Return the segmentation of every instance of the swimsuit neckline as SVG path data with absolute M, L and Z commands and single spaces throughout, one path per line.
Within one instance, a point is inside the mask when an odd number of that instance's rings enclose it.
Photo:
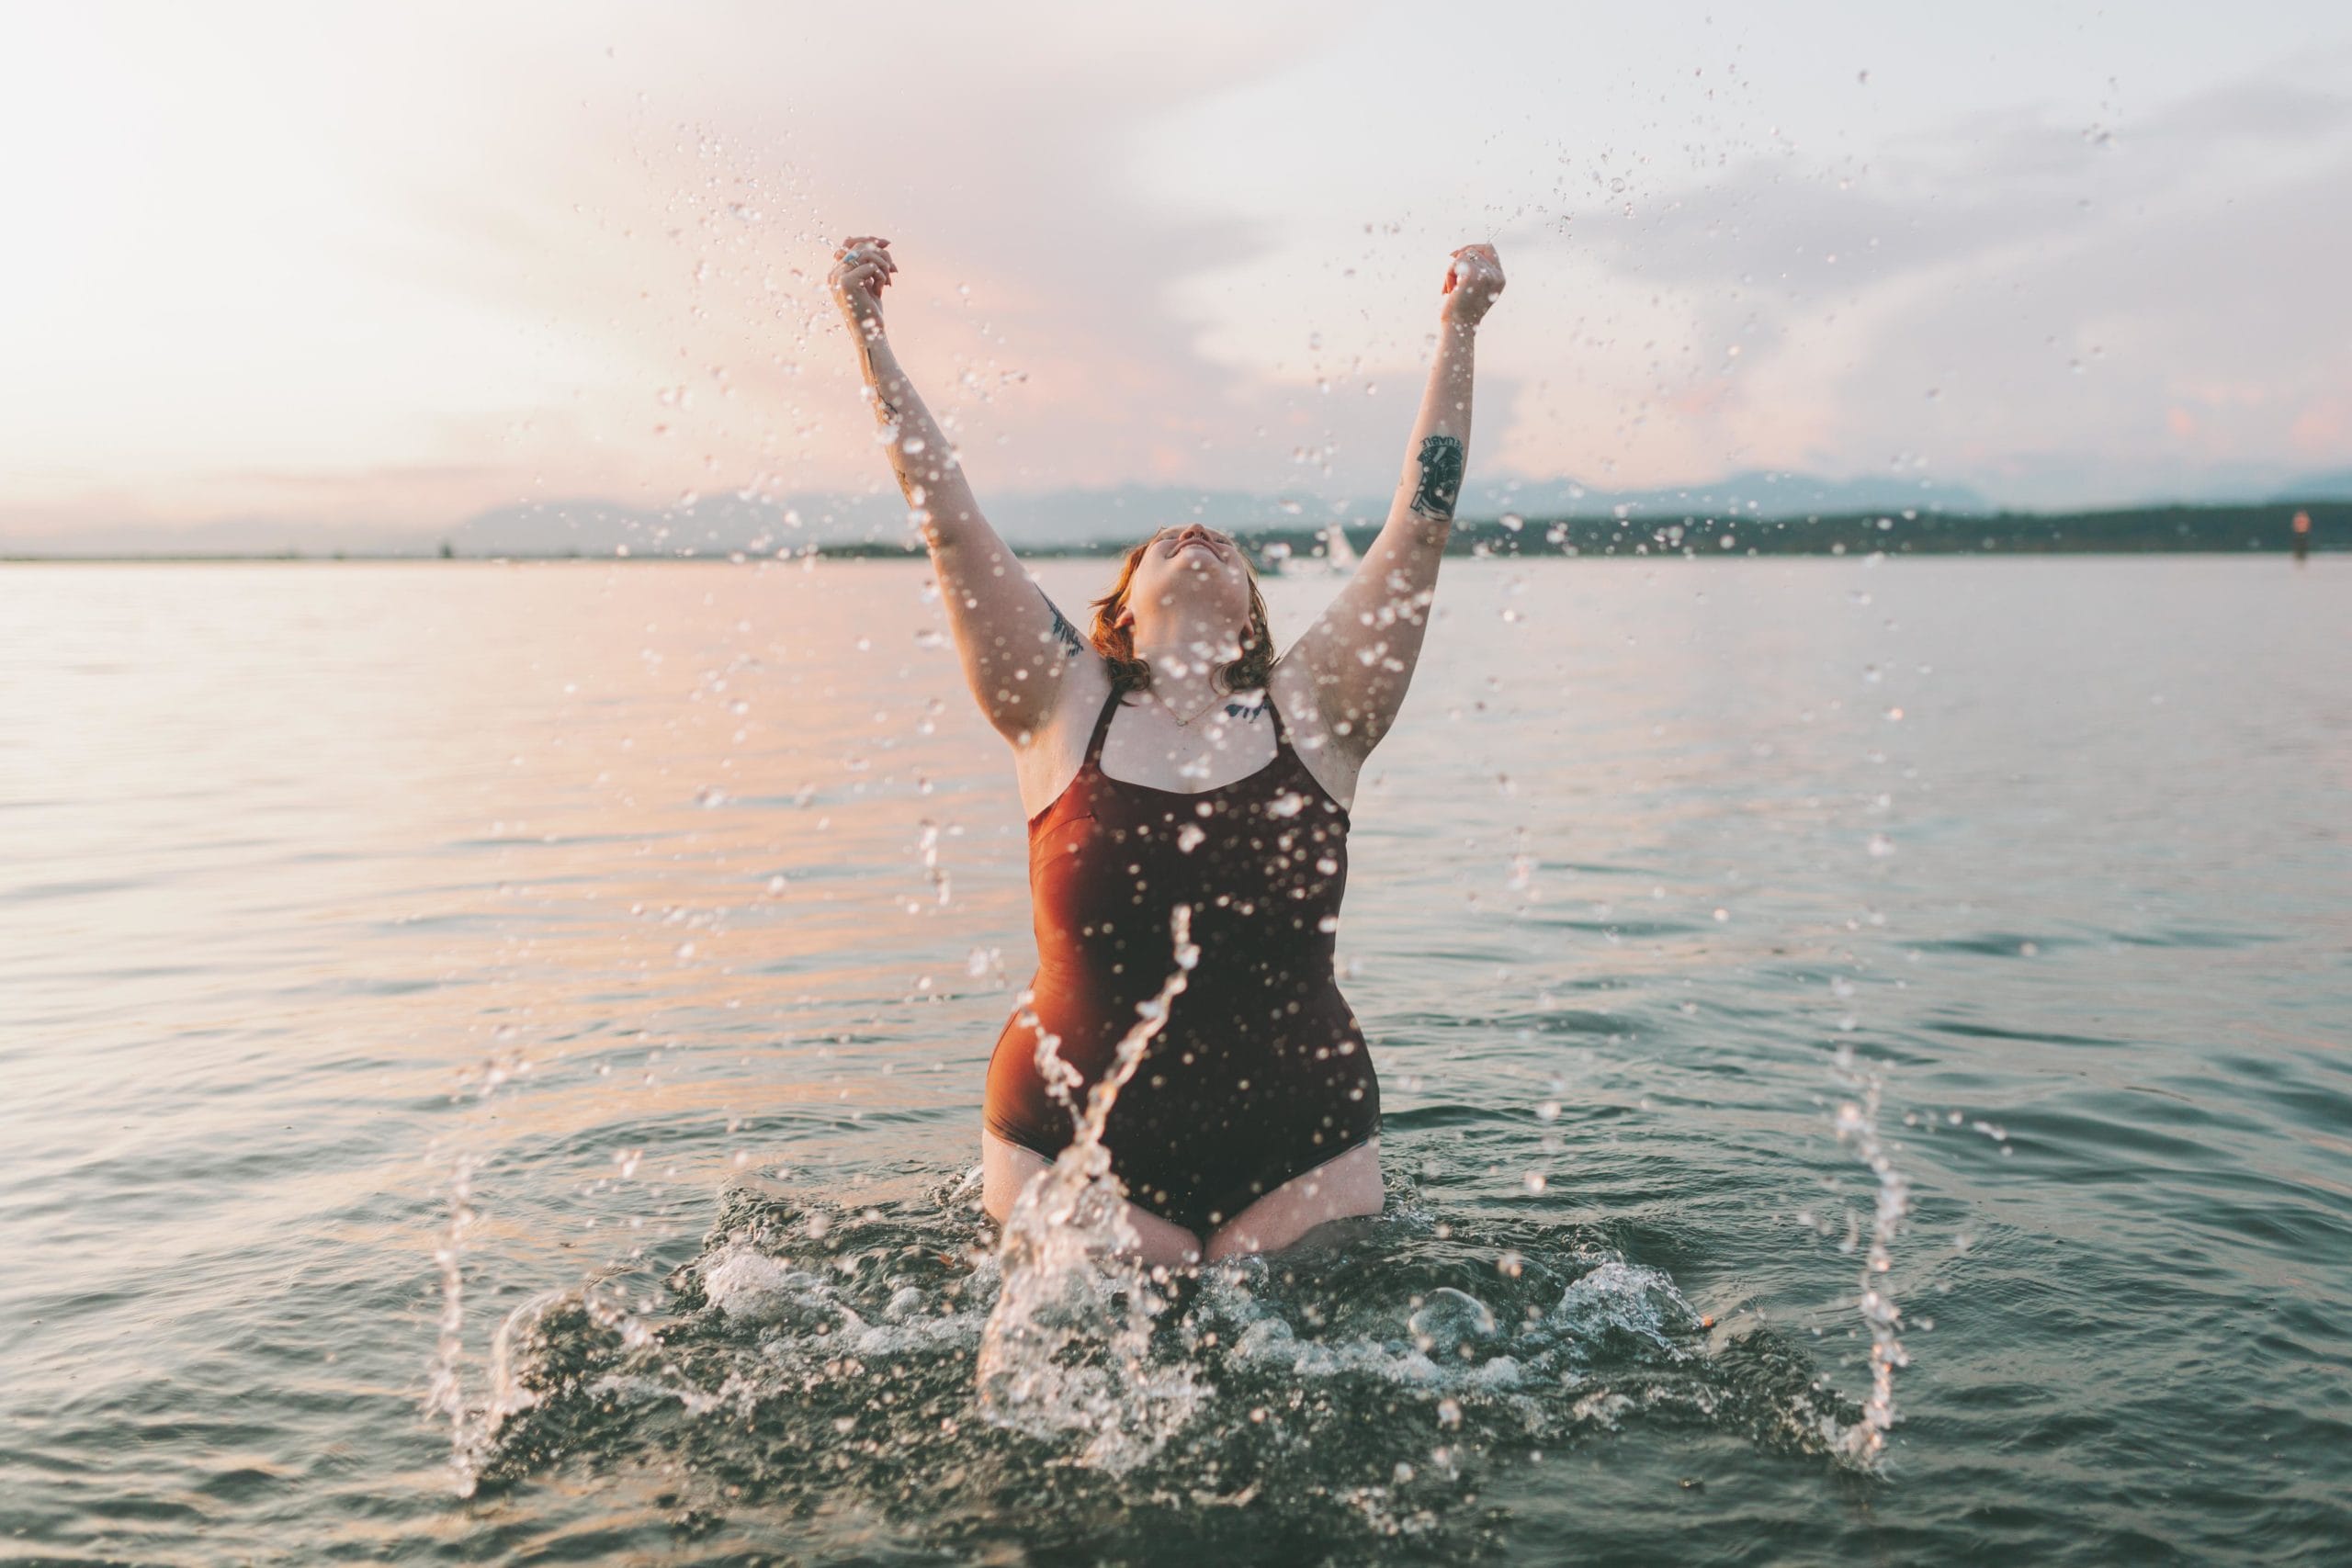
M 1263 703 L 1272 719 L 1275 734 L 1275 753 L 1262 765 L 1243 776 L 1201 791 L 1174 790 L 1112 775 L 1102 766 L 1101 754 L 1111 722 L 1125 694 L 1116 688 L 1109 694 L 1097 719 L 1080 770 L 1055 797 L 1028 819 L 1028 826 L 1034 829 L 1061 803 L 1089 770 L 1106 784 L 1121 788 L 1138 790 L 1180 800 L 1204 800 L 1261 779 L 1281 765 L 1286 757 L 1296 762 L 1316 794 L 1345 822 L 1351 814 L 1297 758 L 1271 688 L 1263 692 Z
M 1204 790 L 1193 791 L 1170 789 L 1109 774 L 1097 760 L 1091 759 L 1081 767 L 1091 766 L 1098 776 L 1110 784 L 1125 788 L 1137 789 L 1182 799 L 1196 799 L 1204 798 L 1257 780 L 1276 767 L 1283 760 L 1285 748 L 1278 741 L 1275 754 L 1259 768 L 1241 777 Z

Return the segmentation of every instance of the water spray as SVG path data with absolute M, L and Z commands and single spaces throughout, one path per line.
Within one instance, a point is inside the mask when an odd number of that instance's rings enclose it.
M 1886 1282 L 1892 1265 L 1891 1247 L 1910 1208 L 1909 1183 L 1893 1162 L 1876 1125 L 1883 1085 L 1883 1072 L 1860 1061 L 1848 1044 L 1838 1049 L 1833 1071 L 1838 1083 L 1855 1096 L 1838 1107 L 1834 1129 L 1840 1143 L 1852 1149 L 1877 1179 L 1878 1189 L 1856 1304 L 1871 1335 L 1871 1387 L 1860 1421 L 1843 1430 L 1827 1424 L 1824 1430 L 1848 1460 L 1874 1470 L 1883 1458 L 1887 1433 L 1897 1417 L 1893 1391 L 1895 1371 L 1909 1362 L 1900 1337 L 1901 1312 Z

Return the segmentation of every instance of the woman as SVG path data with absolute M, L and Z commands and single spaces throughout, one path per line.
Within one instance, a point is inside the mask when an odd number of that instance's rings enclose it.
M 1003 1030 L 989 1068 L 983 1136 L 984 1205 L 1000 1223 L 1073 1135 L 1066 1085 L 1094 1083 L 1174 968 L 1173 911 L 1183 906 L 1199 958 L 1104 1124 L 1103 1144 L 1130 1199 L 1126 1213 L 1147 1264 L 1181 1264 L 1287 1247 L 1321 1223 L 1381 1212 L 1378 1089 L 1363 1035 L 1335 983 L 1332 961 L 1351 797 L 1365 758 L 1393 724 L 1414 670 L 1460 484 L 1470 425 L 1475 330 L 1504 285 L 1492 246 L 1458 249 L 1444 280 L 1437 352 L 1390 516 L 1351 580 L 1308 632 L 1276 660 L 1252 570 L 1232 537 L 1197 524 L 1164 529 L 1132 549 L 1081 637 L 985 522 L 947 439 L 901 371 L 884 332 L 879 297 L 899 268 L 883 239 L 846 241 L 830 279 L 849 322 L 892 464 L 929 547 L 967 681 L 988 720 L 1011 743 L 1031 839 L 1031 878 L 1041 965 L 1029 995 Z

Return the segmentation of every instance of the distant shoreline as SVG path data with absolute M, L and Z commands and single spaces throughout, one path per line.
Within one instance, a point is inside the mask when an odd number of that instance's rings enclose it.
M 2232 554 L 2290 553 L 2296 546 L 2290 522 L 2300 510 L 2312 518 L 2309 549 L 2315 554 L 2352 551 L 2352 501 L 2126 508 L 2095 512 L 1962 513 L 1871 511 L 1774 518 L 1746 516 L 1579 516 L 1478 519 L 1456 524 L 1448 555 L 1508 558 L 1735 556 Z M 93 554 L 0 552 L 0 564 L 414 563 L 521 561 L 715 562 L 802 558 L 903 558 L 917 553 L 910 542 L 856 541 L 760 550 L 628 546 L 611 551 L 458 551 L 446 543 L 409 551 L 278 551 Z M 1324 556 L 1329 547 L 1319 531 L 1290 525 L 1237 532 L 1262 562 Z M 1118 555 L 1134 541 L 1014 547 L 1027 559 L 1096 558 Z M 1378 529 L 1367 524 L 1344 527 L 1347 543 L 1360 551 Z

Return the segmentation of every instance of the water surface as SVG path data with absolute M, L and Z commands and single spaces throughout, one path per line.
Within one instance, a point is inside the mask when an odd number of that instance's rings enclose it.
M 992 1425 L 975 1399 L 975 1358 L 1000 1280 L 971 1184 L 982 1064 L 1029 961 L 1021 814 L 997 743 L 968 708 L 920 563 L 10 568 L 0 632 L 0 991 L 5 1010 L 0 1529 L 13 1557 L 54 1562 L 801 1561 L 2338 1562 L 2351 1547 L 2352 884 L 2346 562 L 2183 558 L 1448 562 L 1436 629 L 1400 728 L 1366 772 L 1341 956 L 1385 1084 L 1391 1213 L 1293 1258 L 1174 1283 L 1156 1321 L 1133 1438 L 1111 1454 Z M 1871 1383 L 1858 1291 L 1880 1179 L 1838 1131 L 1839 1045 L 1884 1081 L 1875 1128 L 1913 1205 L 1882 1281 L 1902 1310 L 1896 1423 L 1874 1467 L 1843 1451 Z M 1329 583 L 1272 583 L 1277 630 L 1302 625 Z M 1104 573 L 1080 561 L 1041 573 L 1067 605 Z

